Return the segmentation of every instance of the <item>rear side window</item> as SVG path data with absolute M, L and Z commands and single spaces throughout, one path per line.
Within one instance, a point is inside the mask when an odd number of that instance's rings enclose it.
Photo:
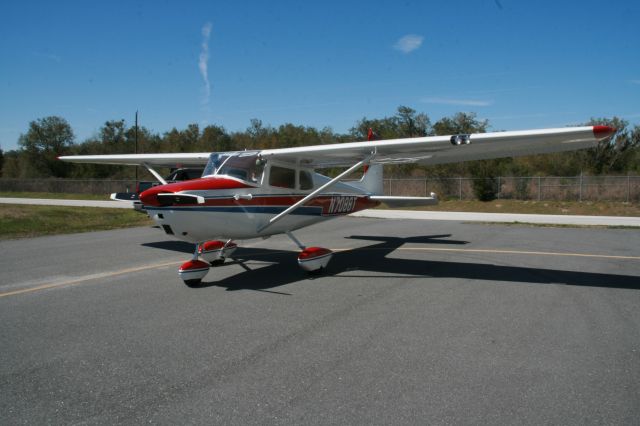
M 305 170 L 301 170 L 299 173 L 299 181 L 300 189 L 303 190 L 308 190 L 313 188 L 313 180 L 312 176 L 310 172 Z
M 269 179 L 269 183 L 271 186 L 287 188 L 295 188 L 295 170 L 283 167 L 276 166 L 272 166 L 270 172 Z

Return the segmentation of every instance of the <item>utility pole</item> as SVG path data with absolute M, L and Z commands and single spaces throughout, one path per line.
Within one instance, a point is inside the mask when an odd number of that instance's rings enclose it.
M 133 153 L 137 154 L 138 152 L 138 112 L 136 109 L 135 118 L 134 136 L 135 146 L 135 152 Z M 138 166 L 135 166 L 135 177 L 136 185 L 137 187 L 138 179 Z

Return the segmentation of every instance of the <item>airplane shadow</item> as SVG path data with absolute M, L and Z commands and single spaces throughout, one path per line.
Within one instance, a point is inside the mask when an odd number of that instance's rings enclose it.
M 432 278 L 452 278 L 534 284 L 562 284 L 574 286 L 631 289 L 640 289 L 640 278 L 636 276 L 499 265 L 466 262 L 405 259 L 388 257 L 388 255 L 405 244 L 465 245 L 469 242 L 449 239 L 450 235 L 435 235 L 406 238 L 381 236 L 353 236 L 345 238 L 357 240 L 376 241 L 379 243 L 346 251 L 336 252 L 326 270 L 321 275 L 311 275 L 301 270 L 297 264 L 297 252 L 258 248 L 238 248 L 227 265 L 239 264 L 245 271 L 217 280 L 213 280 L 217 268 L 213 267 L 199 288 L 205 288 L 215 286 L 222 287 L 229 291 L 246 290 L 262 291 L 286 295 L 287 293 L 269 290 L 291 283 L 307 279 L 312 280 L 323 276 L 364 277 L 373 280 L 397 277 Z M 177 241 L 160 242 L 143 244 L 146 246 L 192 254 L 193 245 Z M 384 275 L 379 277 L 363 272 L 377 272 Z M 457 253 L 450 253 L 454 258 Z
M 171 240 L 169 241 L 164 241 L 145 243 L 141 244 L 142 246 L 171 251 L 193 254 L 194 250 L 194 244 L 183 241 Z

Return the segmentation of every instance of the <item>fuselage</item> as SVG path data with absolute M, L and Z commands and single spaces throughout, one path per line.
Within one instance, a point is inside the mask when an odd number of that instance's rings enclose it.
M 231 167 L 221 167 L 212 174 L 198 179 L 153 187 L 140 195 L 140 199 L 151 218 L 167 233 L 179 239 L 195 243 L 217 239 L 245 239 L 268 236 L 298 229 L 335 217 L 376 206 L 380 203 L 369 199 L 369 194 L 356 184 L 337 182 L 326 192 L 317 195 L 275 223 L 259 231 L 274 217 L 331 179 L 312 170 L 285 164 L 264 163 L 257 172 L 249 168 L 239 170 L 238 163 Z M 179 198 L 180 195 L 195 196 Z M 167 195 L 175 194 L 176 198 Z

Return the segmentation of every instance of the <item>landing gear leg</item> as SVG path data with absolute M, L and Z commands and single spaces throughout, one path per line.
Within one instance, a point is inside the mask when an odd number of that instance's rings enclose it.
M 199 253 L 202 258 L 213 266 L 221 266 L 225 261 L 237 248 L 237 244 L 230 239 L 225 242 L 219 240 L 207 241 L 203 243 L 199 246 Z
M 326 248 L 318 247 L 305 247 L 291 232 L 287 231 L 286 235 L 299 247 L 301 251 L 298 256 L 298 265 L 304 270 L 311 273 L 316 273 L 321 271 L 326 267 L 334 252 Z
M 289 231 L 286 231 L 286 235 L 301 249 L 299 250 L 305 250 L 306 247 Z

